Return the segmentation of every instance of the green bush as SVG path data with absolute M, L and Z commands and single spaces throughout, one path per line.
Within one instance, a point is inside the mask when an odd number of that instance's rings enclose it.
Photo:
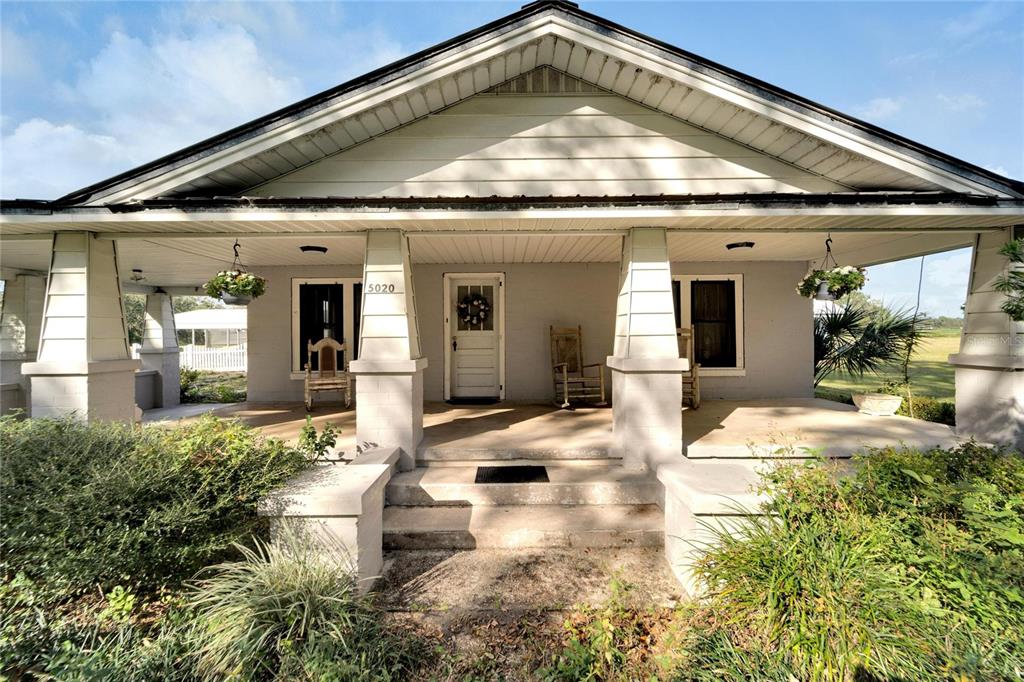
M 4 460 L 0 473 L 3 515 L 0 519 L 0 570 L 5 578 L 21 573 L 33 580 L 44 581 L 50 588 L 74 594 L 99 587 L 105 592 L 119 584 L 134 590 L 156 590 L 169 581 L 178 581 L 212 561 L 224 557 L 234 543 L 252 535 L 257 528 L 256 504 L 261 497 L 306 466 L 303 456 L 276 440 L 263 438 L 256 430 L 235 422 L 207 417 L 192 425 L 169 429 L 139 429 L 113 424 L 86 424 L 70 419 L 0 419 L 0 451 Z
M 685 638 L 682 679 L 709 679 L 695 672 L 715 665 L 725 679 L 853 680 L 858 679 L 1020 679 L 1024 657 L 1024 461 L 1019 454 L 970 444 L 946 451 L 878 450 L 857 459 L 853 471 L 841 477 L 819 463 L 778 468 L 766 476 L 765 490 L 772 496 L 765 515 L 753 517 L 733 533 L 712 528 L 716 541 L 697 567 L 708 590 L 708 599 Z
M 903 416 L 911 416 L 918 419 L 952 426 L 956 425 L 956 415 L 955 404 L 950 401 L 943 401 L 929 397 L 913 396 L 913 414 L 911 415 L 911 407 L 906 397 L 896 413 Z
M 191 594 L 199 621 L 196 645 L 199 674 L 205 680 L 218 680 L 228 676 L 246 680 L 403 680 L 413 657 L 409 642 L 386 631 L 380 624 L 380 615 L 360 593 L 354 572 L 348 569 L 341 547 L 336 552 L 326 551 L 299 537 L 285 536 L 276 545 L 257 542 L 254 549 L 239 547 L 244 559 L 212 567 Z

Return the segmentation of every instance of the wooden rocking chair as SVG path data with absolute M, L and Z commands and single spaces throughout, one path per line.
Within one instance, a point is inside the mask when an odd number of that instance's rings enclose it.
M 690 361 L 690 369 L 682 374 L 683 396 L 684 402 L 688 402 L 691 408 L 696 409 L 700 407 L 701 400 L 700 395 L 700 365 L 695 361 L 694 344 L 694 331 L 692 327 L 677 329 L 679 356 Z
M 346 346 L 333 338 L 325 337 L 314 343 L 307 341 L 307 362 L 305 366 L 305 379 L 304 394 L 306 411 L 310 411 L 313 407 L 313 400 L 315 393 L 329 391 L 344 391 L 344 403 L 347 409 L 351 404 L 351 376 L 344 368 L 338 369 L 338 353 L 345 354 Z M 312 370 L 312 357 L 315 352 L 318 356 L 318 370 Z
M 568 408 L 572 400 L 590 400 L 597 399 L 596 405 L 602 406 L 607 404 L 605 394 L 605 365 L 601 363 L 583 364 L 582 353 L 582 334 L 581 327 L 571 328 L 557 328 L 550 326 L 551 352 L 556 403 L 563 408 Z M 596 376 L 586 376 L 586 369 L 598 368 Z

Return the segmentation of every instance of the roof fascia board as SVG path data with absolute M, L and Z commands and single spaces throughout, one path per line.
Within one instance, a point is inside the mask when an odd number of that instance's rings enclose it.
M 0 225 L 68 225 L 70 230 L 77 224 L 143 225 L 149 223 L 266 222 L 337 222 L 340 229 L 345 222 L 380 223 L 407 221 L 435 222 L 439 221 L 540 219 L 581 220 L 613 217 L 622 219 L 685 218 L 715 217 L 830 216 L 883 217 L 1009 217 L 1024 221 L 1024 211 L 1019 207 L 981 206 L 938 206 L 916 205 L 892 206 L 812 206 L 808 207 L 742 206 L 738 202 L 717 206 L 683 207 L 622 207 L 536 208 L 505 210 L 425 209 L 403 210 L 254 210 L 249 208 L 217 211 L 187 211 L 179 209 L 149 209 L 133 213 L 85 212 L 42 214 L 0 214 Z
M 174 169 L 139 182 L 127 181 L 118 187 L 93 196 L 86 205 L 99 205 L 152 198 L 178 186 L 270 149 L 285 142 L 316 131 L 339 120 L 357 115 L 383 103 L 428 85 L 447 76 L 466 71 L 468 63 L 484 61 L 542 38 L 549 33 L 546 28 L 554 17 L 550 15 L 543 15 L 524 25 L 508 31 L 496 43 L 494 38 L 454 53 L 383 84 L 344 95 L 340 101 L 261 133 L 209 155 L 184 164 Z
M 833 121 L 827 124 L 810 115 L 795 111 L 766 97 L 757 95 L 719 79 L 707 75 L 667 58 L 654 55 L 618 38 L 611 38 L 556 16 L 552 22 L 558 35 L 568 40 L 579 42 L 578 35 L 582 30 L 605 54 L 637 65 L 652 73 L 673 80 L 780 123 L 787 125 L 845 149 L 934 183 L 952 191 L 991 194 L 996 191 L 990 186 L 970 181 L 952 173 L 944 171 L 886 146 L 838 128 Z

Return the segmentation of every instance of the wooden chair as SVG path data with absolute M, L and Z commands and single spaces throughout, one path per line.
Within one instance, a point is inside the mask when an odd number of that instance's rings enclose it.
M 304 388 L 305 406 L 307 411 L 312 410 L 314 394 L 319 392 L 332 391 L 343 391 L 345 396 L 344 403 L 347 408 L 351 406 L 351 376 L 344 368 L 338 369 L 338 355 L 340 351 L 344 355 L 346 346 L 333 338 L 325 337 L 314 343 L 307 341 L 307 362 L 305 366 L 305 384 Z M 312 357 L 315 352 L 318 356 L 318 370 L 312 370 Z
M 690 359 L 690 369 L 682 374 L 683 394 L 683 400 L 688 402 L 694 410 L 700 407 L 700 365 L 695 361 L 694 344 L 694 331 L 692 327 L 677 329 L 678 345 L 680 358 Z
M 603 363 L 584 364 L 582 356 L 582 334 L 581 327 L 571 328 L 557 328 L 550 326 L 551 353 L 556 401 L 562 408 L 568 408 L 572 400 L 590 400 L 597 399 L 596 405 L 602 406 L 607 404 L 605 394 L 605 372 Z M 586 369 L 598 369 L 596 376 L 586 376 Z

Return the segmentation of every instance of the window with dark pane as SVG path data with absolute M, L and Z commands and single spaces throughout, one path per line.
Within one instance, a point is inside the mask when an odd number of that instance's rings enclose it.
M 736 340 L 736 285 L 734 281 L 703 281 L 697 280 L 691 283 L 691 318 L 694 329 L 694 351 L 697 361 L 704 367 L 735 367 L 737 363 Z
M 676 328 L 679 329 L 682 327 L 681 295 L 682 283 L 678 280 L 673 280 L 672 285 L 673 303 L 674 307 L 675 323 Z
M 304 367 L 307 362 L 307 342 L 316 343 L 319 339 L 330 337 L 345 344 L 344 333 L 343 284 L 299 284 L 299 347 L 297 351 L 299 355 L 299 366 Z M 311 369 L 318 370 L 318 356 L 313 354 Z
M 354 360 L 358 358 L 361 323 L 361 313 L 362 291 L 363 287 L 361 282 L 356 282 L 353 286 L 353 338 L 351 342 L 352 351 L 351 356 L 345 360 Z

